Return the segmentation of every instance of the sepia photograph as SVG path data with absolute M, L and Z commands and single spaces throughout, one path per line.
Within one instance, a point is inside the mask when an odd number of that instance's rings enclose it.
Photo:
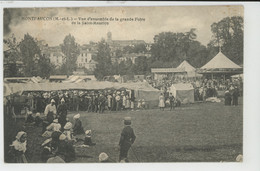
M 3 91 L 4 163 L 130 163 L 219 162 L 243 162 L 243 110 L 244 58 L 244 5 L 219 5 L 197 6 L 143 6 L 89 7 L 3 8 Z

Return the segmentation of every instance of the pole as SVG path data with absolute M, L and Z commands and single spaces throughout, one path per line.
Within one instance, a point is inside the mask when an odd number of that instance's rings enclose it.
M 134 155 L 138 162 L 140 162 L 137 156 L 136 155 L 134 149 L 133 151 L 132 145 L 130 148 L 132 151 Z

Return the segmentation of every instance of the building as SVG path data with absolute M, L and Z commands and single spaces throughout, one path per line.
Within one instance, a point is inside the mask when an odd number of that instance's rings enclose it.
M 112 34 L 113 33 L 109 32 L 107 34 L 107 43 L 108 43 L 110 47 L 112 52 L 118 50 L 123 50 L 124 47 L 129 46 L 133 46 L 139 44 L 143 44 L 147 45 L 147 48 L 151 48 L 150 47 L 144 40 L 113 40 L 112 38 Z
M 65 63 L 66 59 L 64 54 L 62 53 L 61 48 L 60 46 L 49 47 L 47 46 L 48 47 L 44 46 L 46 47 L 43 46 L 41 51 L 43 56 L 45 56 L 49 57 L 50 61 L 50 63 L 54 64 L 57 68 L 61 66 L 62 66 L 63 63 Z
M 76 63 L 78 68 L 84 68 L 90 71 L 94 71 L 95 67 L 96 69 L 97 62 L 93 60 L 93 58 L 96 53 L 95 51 L 91 51 L 93 50 L 89 48 L 91 47 L 83 46 L 80 49 L 80 53 L 78 57 L 77 56 L 77 60 Z
M 187 73 L 183 68 L 151 68 L 151 71 L 153 75 L 153 78 L 156 80 L 164 80 L 162 79 L 172 80 L 173 78 L 180 77 L 184 77 L 188 74 Z
M 123 54 L 123 56 L 118 58 L 114 58 L 113 61 L 111 58 L 112 62 L 117 62 L 119 63 L 123 61 L 128 61 L 126 60 L 130 59 L 134 65 L 136 63 L 136 59 L 139 57 L 143 57 L 150 58 L 151 56 L 151 54 L 149 53 L 132 53 L 130 54 Z

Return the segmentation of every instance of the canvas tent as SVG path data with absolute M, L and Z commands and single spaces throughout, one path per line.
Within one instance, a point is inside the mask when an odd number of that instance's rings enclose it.
M 236 74 L 240 74 L 243 73 L 243 69 L 228 58 L 220 51 L 217 55 L 206 64 L 200 68 L 199 73 L 202 74 L 207 77 L 212 79 L 215 77 L 222 77 L 224 80 L 229 77 Z
M 202 69 L 238 69 L 242 68 L 240 66 L 236 64 L 228 58 L 220 51 L 217 55 L 206 64 L 205 65 L 200 68 Z
M 177 83 L 179 84 L 174 84 L 170 87 L 170 91 L 177 100 L 178 98 L 181 102 L 181 103 L 185 104 L 190 103 L 194 103 L 194 89 L 192 85 L 193 84 L 185 83 Z
M 191 65 L 185 60 L 176 68 L 184 69 L 183 70 L 187 72 L 187 77 L 196 77 L 197 76 L 196 72 L 196 68 L 195 68 Z

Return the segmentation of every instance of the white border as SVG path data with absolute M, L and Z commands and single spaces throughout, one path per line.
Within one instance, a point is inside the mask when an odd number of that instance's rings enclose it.
M 30 170 L 34 169 L 39 171 L 54 170 L 60 169 L 65 170 L 112 170 L 147 170 L 147 169 L 156 171 L 161 170 L 181 170 L 204 171 L 214 170 L 241 171 L 260 171 L 260 114 L 259 108 L 260 104 L 259 102 L 260 92 L 260 82 L 258 74 L 260 73 L 259 67 L 260 65 L 260 20 L 259 3 L 245 2 L 138 2 L 134 1 L 130 2 L 118 1 L 114 2 L 98 1 L 85 2 L 81 1 L 77 2 L 65 1 L 64 2 L 60 1 L 32 1 L 28 2 L 16 1 L 8 1 L 6 2 L 0 2 L 1 6 L 0 14 L 1 18 L 0 26 L 1 30 L 0 39 L 3 40 L 3 7 L 8 7 L 12 8 L 17 7 L 77 7 L 104 6 L 170 6 L 199 5 L 244 5 L 244 42 L 245 46 L 244 51 L 244 80 L 245 84 L 244 89 L 244 138 L 243 136 L 244 144 L 244 163 L 159 163 L 121 164 L 75 164 L 57 165 L 35 164 L 29 164 L 25 165 L 17 164 L 4 164 L 3 153 L 3 114 L 1 117 L 2 133 L 0 137 L 0 170 Z M 0 47 L 1 55 L 0 65 L 3 66 L 3 55 L 2 42 Z M 3 104 L 3 86 L 1 86 L 1 94 L 0 103 Z M 0 70 L 2 77 L 3 75 L 3 70 Z M 1 79 L 1 84 L 3 84 L 3 79 Z

